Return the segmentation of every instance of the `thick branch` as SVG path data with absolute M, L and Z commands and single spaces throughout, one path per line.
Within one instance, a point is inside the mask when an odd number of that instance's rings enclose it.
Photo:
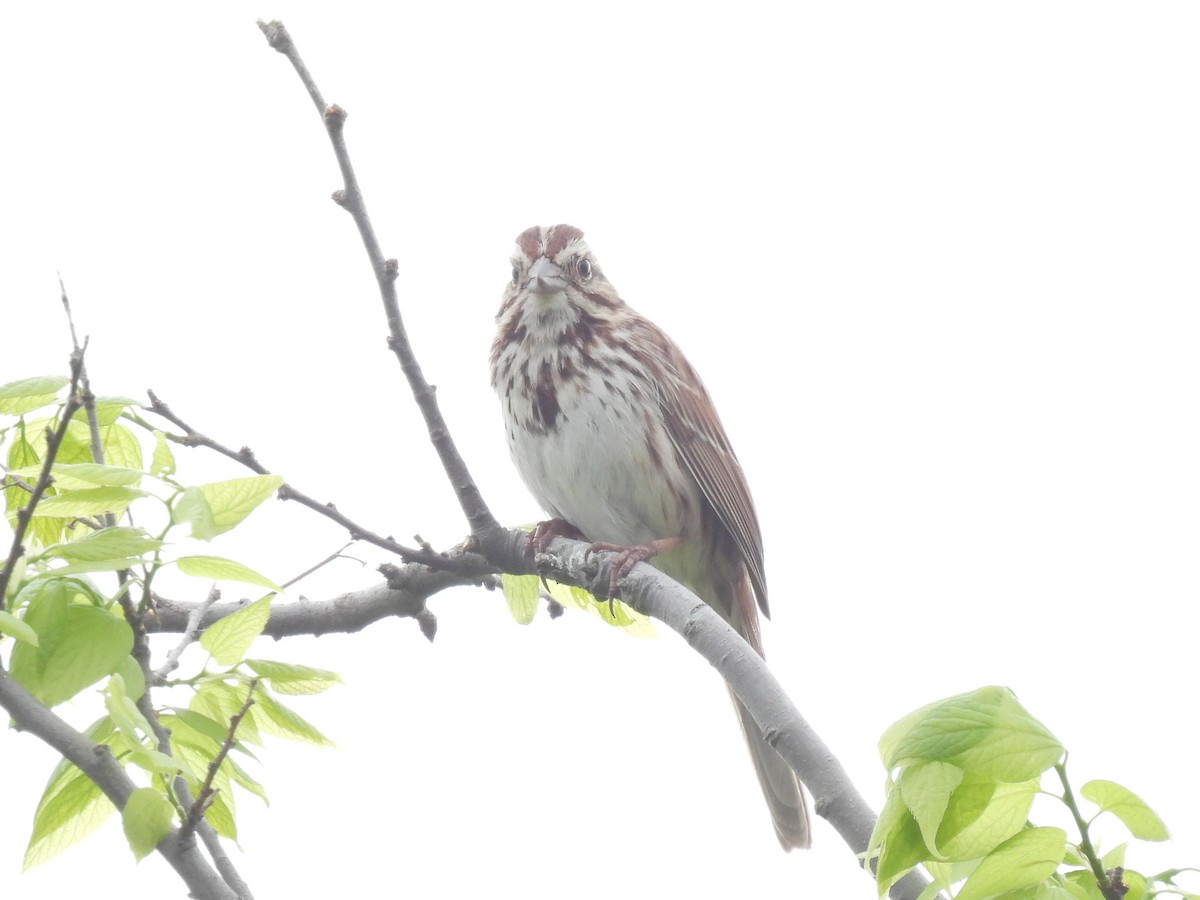
M 832 824 L 855 855 L 865 853 L 877 816 L 857 790 L 835 756 L 812 729 L 761 658 L 734 629 L 696 595 L 647 564 L 638 564 L 620 583 L 621 599 L 638 611 L 662 621 L 678 633 L 721 674 L 758 723 L 768 741 L 790 765 L 813 796 L 816 813 Z M 589 544 L 557 537 L 549 551 L 531 562 L 523 555 L 523 534 L 499 531 L 480 542 L 480 550 L 504 570 L 520 573 L 535 570 L 558 581 L 602 592 L 608 587 L 610 554 L 588 554 Z M 927 883 L 921 876 L 911 873 L 891 888 L 889 895 L 897 900 L 915 900 Z
M 4 670 L 0 668 L 0 704 L 11 717 L 17 728 L 35 735 L 73 763 L 92 780 L 118 809 L 123 809 L 130 795 L 136 786 L 105 746 L 95 744 L 70 726 L 30 694 Z M 182 836 L 177 828 L 172 828 L 156 849 L 180 875 L 192 896 L 206 900 L 238 900 L 237 895 L 211 867 L 200 852 L 194 840 Z
M 325 601 L 299 600 L 295 602 L 274 604 L 263 634 L 276 639 L 294 635 L 316 635 L 357 632 L 382 619 L 398 616 L 421 617 L 425 612 L 425 603 L 429 597 L 447 588 L 478 583 L 478 579 L 468 578 L 451 573 L 434 571 L 423 565 L 400 566 L 401 577 L 390 586 L 383 583 L 363 590 L 350 592 Z M 183 634 L 189 626 L 189 620 L 201 604 L 158 598 L 156 615 L 145 622 L 149 631 Z M 228 601 L 210 604 L 200 617 L 199 625 L 202 629 L 244 607 L 245 602 Z

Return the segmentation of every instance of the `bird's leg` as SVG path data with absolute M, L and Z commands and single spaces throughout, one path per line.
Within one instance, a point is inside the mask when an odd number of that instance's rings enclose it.
M 657 539 L 643 544 L 627 546 L 605 542 L 594 542 L 587 551 L 585 557 L 597 552 L 614 552 L 618 554 L 610 566 L 609 592 L 610 616 L 613 612 L 613 599 L 619 595 L 618 582 L 627 575 L 638 562 L 646 561 L 661 553 L 675 548 L 681 545 L 683 540 L 681 535 L 669 538 Z

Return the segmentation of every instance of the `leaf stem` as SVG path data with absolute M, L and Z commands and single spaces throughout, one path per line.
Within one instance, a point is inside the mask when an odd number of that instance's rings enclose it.
M 1098 888 L 1106 900 L 1121 900 L 1127 889 L 1122 885 L 1113 881 L 1105 871 L 1090 838 L 1088 824 L 1084 819 L 1077 803 L 1066 773 L 1065 760 L 1055 764 L 1055 770 L 1063 787 L 1062 801 L 1070 811 L 1080 833 L 1079 849 L 1088 862 L 1096 881 Z

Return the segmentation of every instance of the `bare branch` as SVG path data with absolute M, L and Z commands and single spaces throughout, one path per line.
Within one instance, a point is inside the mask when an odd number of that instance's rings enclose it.
M 813 796 L 815 812 L 831 823 L 856 856 L 866 851 L 877 816 L 862 797 L 830 749 L 812 729 L 761 658 L 729 624 L 695 594 L 646 563 L 638 563 L 619 584 L 621 599 L 639 612 L 662 621 L 678 633 L 719 672 L 756 720 L 768 741 L 790 765 Z M 590 544 L 559 537 L 552 542 L 548 552 L 530 560 L 524 555 L 522 532 L 501 532 L 481 542 L 479 549 L 505 571 L 521 574 L 534 571 L 604 596 L 609 584 L 609 564 L 616 554 L 590 553 Z M 916 900 L 928 881 L 912 872 L 888 891 L 895 900 Z
M 220 591 L 214 586 L 205 600 L 199 603 L 188 615 L 182 638 L 178 644 L 168 652 L 166 662 L 153 672 L 155 683 L 161 684 L 165 677 L 179 667 L 179 659 L 186 648 L 199 639 L 201 624 L 207 611 L 221 596 Z
M 214 758 L 210 761 L 205 778 L 180 830 L 185 836 L 195 830 L 216 793 L 213 783 L 221 766 L 235 742 L 236 730 L 254 702 L 253 694 L 257 684 L 257 678 L 250 678 L 246 699 L 240 709 L 231 717 L 226 737 Z
M 456 447 L 440 411 L 433 387 L 425 380 L 412 349 L 400 314 L 395 285 L 398 265 L 395 260 L 385 260 L 375 235 L 344 139 L 345 110 L 335 105 L 327 105 L 283 24 L 279 22 L 264 23 L 260 19 L 258 23 L 272 48 L 285 55 L 293 66 L 323 119 L 344 181 L 344 188 L 334 194 L 335 201 L 350 213 L 358 229 L 378 284 L 390 332 L 388 344 L 397 357 L 425 421 L 432 442 L 470 526 L 471 534 L 476 536 L 498 529 L 499 524 L 488 508 Z
M 367 542 L 396 554 L 405 562 L 418 563 L 480 577 L 493 573 L 495 569 L 482 558 L 471 554 L 459 554 L 453 557 L 438 553 L 427 545 L 418 548 L 408 547 L 368 529 L 341 513 L 333 503 L 322 503 L 285 482 L 278 490 L 279 499 L 295 501 L 345 528 L 353 539 Z M 188 446 L 204 446 L 239 463 L 257 474 L 271 474 L 271 470 L 261 464 L 251 449 L 245 446 L 236 451 L 198 431 L 178 416 L 152 391 L 147 391 L 151 403 L 148 410 L 172 423 L 184 432 L 182 436 L 168 435 L 169 439 Z
M 79 409 L 82 402 L 77 392 L 83 367 L 84 351 L 80 349 L 72 353 L 70 359 L 71 376 L 66 403 L 63 408 L 56 428 L 47 434 L 47 445 L 39 478 L 30 492 L 28 502 L 17 511 L 13 537 L 4 567 L 0 571 L 0 609 L 4 606 L 9 583 L 18 561 L 25 553 L 23 540 L 35 510 L 51 481 L 51 470 L 74 413 Z
M 399 575 L 392 578 L 389 584 L 382 583 L 364 590 L 348 592 L 328 600 L 312 601 L 302 598 L 295 602 L 273 605 L 263 634 L 276 639 L 294 635 L 316 635 L 357 632 L 380 620 L 398 616 L 412 617 L 425 628 L 427 617 L 425 605 L 428 598 L 447 588 L 479 584 L 479 579 L 431 569 L 423 565 L 407 565 L 393 569 Z M 158 596 L 155 616 L 147 618 L 147 629 L 153 632 L 183 633 L 202 604 L 175 601 Z M 246 604 L 241 601 L 226 601 L 209 605 L 200 615 L 199 628 L 203 630 L 214 622 L 243 608 Z

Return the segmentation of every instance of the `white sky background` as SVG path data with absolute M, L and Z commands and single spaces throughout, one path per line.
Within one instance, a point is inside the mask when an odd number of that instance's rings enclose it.
M 194 425 L 233 446 L 247 445 L 297 486 L 380 531 L 449 547 L 466 532 L 392 356 L 371 274 L 349 218 L 327 199 L 340 182 L 324 132 L 294 73 L 253 26 L 255 17 L 284 19 L 328 99 L 349 109 L 348 139 L 385 254 L 398 257 L 405 322 L 461 449 L 498 518 L 515 525 L 540 516 L 509 463 L 485 361 L 514 236 L 530 224 L 576 223 L 625 298 L 676 337 L 705 378 L 750 477 L 765 533 L 774 614 L 766 636 L 771 667 L 875 807 L 882 801 L 876 738 L 895 718 L 928 701 L 990 683 L 1007 684 L 1071 748 L 1075 782 L 1110 777 L 1139 793 L 1165 817 L 1177 840 L 1128 860 L 1145 872 L 1200 860 L 1195 732 L 1200 466 L 1197 243 L 1200 238 L 1200 11 L 1193 3 L 825 4 L 421 4 L 332 9 L 280 1 L 273 6 L 221 4 L 186 13 L 169 4 L 5 12 L 0 71 L 7 92 L 0 227 L 1 381 L 64 370 L 69 347 L 54 272 L 65 276 L 98 392 L 139 396 L 150 386 Z M 874 897 L 833 830 L 818 822 L 812 853 L 780 853 L 719 679 L 673 635 L 632 641 L 580 615 L 516 627 L 497 596 L 467 589 L 434 599 L 440 636 L 429 646 L 410 620 L 385 622 L 362 634 L 264 645 L 255 652 L 341 671 L 345 686 L 293 705 L 339 743 L 321 752 L 275 740 L 262 753 L 272 808 L 241 796 L 242 870 L 260 898 L 411 895 L 646 896 L 659 893 Z M 115 822 L 50 864 L 19 875 L 33 809 L 54 757 L 31 736 L 1 733 L 0 896 L 183 896 L 181 883 L 157 856 L 135 866 Z M 284 580 L 340 546 L 340 531 L 298 507 L 274 503 L 212 548 Z M 373 570 L 344 563 L 302 587 L 314 600 L 378 580 Z M 198 482 L 244 474 L 201 453 L 180 453 L 181 471 Z M 68 712 L 80 724 L 96 714 L 88 698 Z

